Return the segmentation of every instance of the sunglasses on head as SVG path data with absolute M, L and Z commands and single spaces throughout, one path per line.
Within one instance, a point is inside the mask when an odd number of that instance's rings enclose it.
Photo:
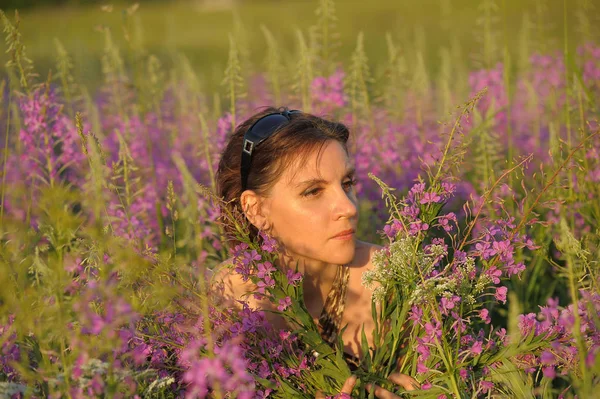
M 259 145 L 281 127 L 288 123 L 291 119 L 290 115 L 303 112 L 298 110 L 288 110 L 281 112 L 268 114 L 256 121 L 248 130 L 244 136 L 242 151 L 241 169 L 242 191 L 246 190 L 247 182 L 250 170 L 252 155 L 257 146 Z

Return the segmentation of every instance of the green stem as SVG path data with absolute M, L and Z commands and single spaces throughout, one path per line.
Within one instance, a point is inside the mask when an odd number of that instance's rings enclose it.
M 3 226 L 3 222 L 5 205 L 5 195 L 6 183 L 7 167 L 8 149 L 10 126 L 10 122 L 12 94 L 12 90 L 9 89 L 8 94 L 8 101 L 7 114 L 6 129 L 4 145 L 3 157 L 2 180 L 1 194 L 0 205 L 0 235 L 4 232 Z
M 574 260 L 572 256 L 568 254 L 567 259 L 567 265 L 569 284 L 569 288 L 573 303 L 573 315 L 574 317 L 573 334 L 577 344 L 579 353 L 579 361 L 580 371 L 582 374 L 582 378 L 585 391 L 588 387 L 587 368 L 585 363 L 587 351 L 581 335 L 581 319 L 579 313 L 579 304 L 578 293 L 575 280 L 575 271 L 573 270 L 574 264 Z

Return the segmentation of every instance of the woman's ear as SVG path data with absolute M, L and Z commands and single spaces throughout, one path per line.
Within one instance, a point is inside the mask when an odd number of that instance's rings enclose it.
M 252 190 L 246 190 L 241 194 L 240 201 L 242 209 L 246 217 L 250 222 L 253 225 L 260 230 L 266 231 L 271 227 L 265 213 L 265 199 Z

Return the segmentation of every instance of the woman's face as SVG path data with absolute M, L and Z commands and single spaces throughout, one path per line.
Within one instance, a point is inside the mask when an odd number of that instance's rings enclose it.
M 264 214 L 272 228 L 271 234 L 281 242 L 288 254 L 299 258 L 310 259 L 333 264 L 347 264 L 354 258 L 355 248 L 355 232 L 358 218 L 357 201 L 354 188 L 355 180 L 353 166 L 341 144 L 332 140 L 323 145 L 321 153 L 314 151 L 304 163 L 297 162 L 293 167 L 288 168 L 276 183 L 263 203 Z

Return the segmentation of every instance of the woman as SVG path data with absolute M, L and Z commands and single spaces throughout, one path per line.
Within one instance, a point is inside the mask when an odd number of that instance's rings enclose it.
M 324 339 L 331 343 L 336 341 L 340 327 L 347 325 L 342 336 L 345 352 L 349 361 L 356 360 L 360 353 L 361 331 L 364 325 L 368 343 L 372 345 L 371 291 L 361 285 L 362 273 L 372 267 L 371 256 L 380 247 L 355 239 L 358 216 L 355 173 L 347 148 L 349 133 L 344 125 L 298 111 L 269 108 L 245 120 L 233 133 L 221 157 L 217 174 L 217 186 L 219 194 L 232 209 L 248 219 L 253 237 L 263 230 L 279 243 L 281 268 L 298 267 L 303 276 L 305 305 L 319 326 Z M 251 307 L 269 310 L 274 307 L 270 302 L 245 295 L 257 289 L 250 281 L 246 282 L 230 268 L 222 268 L 217 277 L 224 282 L 226 296 L 234 300 L 245 297 Z M 389 379 L 408 390 L 412 390 L 419 384 L 408 376 L 396 372 Z M 399 397 L 380 387 L 374 387 L 376 396 L 382 399 Z M 275 327 L 285 328 L 284 320 L 267 311 Z M 356 380 L 351 378 L 344 384 L 341 394 L 350 394 Z

